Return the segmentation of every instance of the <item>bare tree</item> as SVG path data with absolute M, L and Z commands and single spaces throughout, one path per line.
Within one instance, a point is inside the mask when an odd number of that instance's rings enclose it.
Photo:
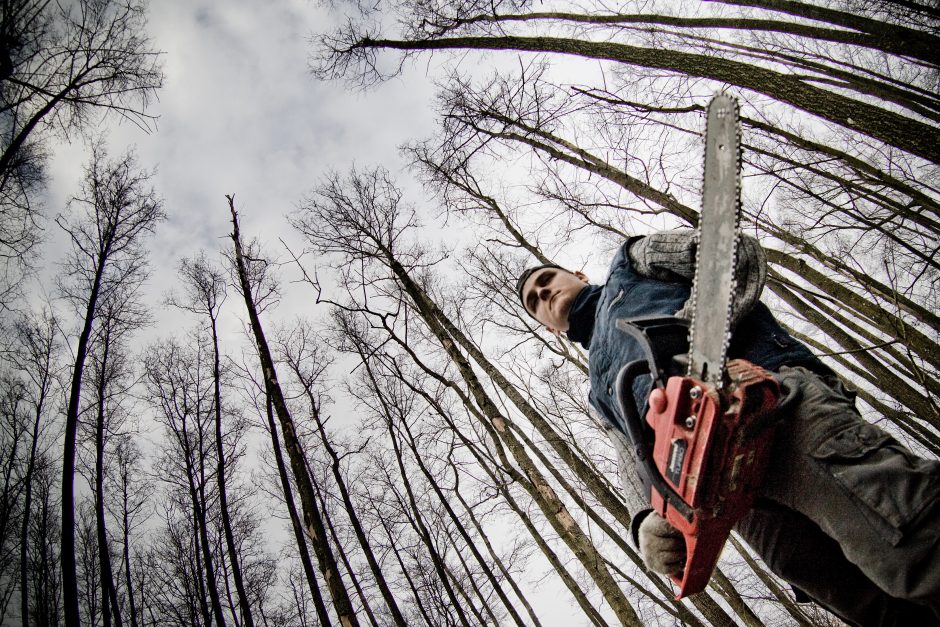
M 121 559 L 123 563 L 123 588 L 128 622 L 131 627 L 139 627 L 146 624 L 144 605 L 137 600 L 136 596 L 146 597 L 145 583 L 134 571 L 139 569 L 143 552 L 136 541 L 132 541 L 132 534 L 148 521 L 153 511 L 150 501 L 154 493 L 153 483 L 145 476 L 141 467 L 143 456 L 133 436 L 125 434 L 118 438 L 113 450 L 113 462 L 117 469 L 113 470 L 115 489 L 109 504 L 109 510 L 113 518 L 118 521 L 121 537 Z
M 157 408 L 157 419 L 166 430 L 167 445 L 161 456 L 165 469 L 161 479 L 176 489 L 171 498 L 179 505 L 166 508 L 170 547 L 177 551 L 184 549 L 180 542 L 188 521 L 195 554 L 184 558 L 197 564 L 192 570 L 200 588 L 194 594 L 200 600 L 203 624 L 209 625 L 214 619 L 219 626 L 225 624 L 220 591 L 219 557 L 213 550 L 215 544 L 210 536 L 210 503 L 215 497 L 211 475 L 213 455 L 215 451 L 212 370 L 211 348 L 205 335 L 196 333 L 192 338 L 192 347 L 185 346 L 175 339 L 151 348 L 145 360 L 146 380 L 151 403 Z M 189 518 L 177 514 L 184 506 Z M 188 575 L 183 581 L 189 586 L 193 583 Z
M 240 614 L 246 627 L 253 627 L 254 623 L 233 533 L 226 486 L 226 459 L 224 450 L 221 359 L 218 332 L 218 317 L 226 296 L 225 272 L 214 266 L 202 254 L 196 258 L 183 260 L 180 265 L 180 273 L 185 283 L 185 296 L 171 299 L 171 304 L 204 317 L 211 335 L 213 359 L 213 377 L 216 455 L 217 466 L 216 473 L 220 503 L 220 511 L 229 561 L 238 597 Z
M 353 171 L 347 180 L 335 175 L 317 189 L 297 215 L 294 223 L 320 253 L 335 255 L 340 264 L 365 264 L 368 275 L 359 279 L 373 284 L 391 279 L 400 290 L 400 306 L 407 303 L 420 318 L 459 374 L 468 390 L 461 398 L 499 444 L 520 468 L 519 478 L 552 527 L 575 555 L 611 605 L 618 618 L 626 624 L 639 624 L 637 614 L 598 555 L 596 549 L 516 434 L 512 421 L 486 389 L 463 350 L 468 351 L 484 370 L 486 376 L 498 380 L 502 376 L 483 359 L 473 342 L 464 336 L 430 295 L 427 275 L 412 276 L 434 264 L 433 258 L 408 240 L 417 222 L 414 212 L 401 202 L 401 194 L 384 170 L 377 169 L 363 174 Z M 505 391 L 521 409 L 527 404 L 507 385 Z M 507 459 L 503 463 L 508 466 L 513 464 Z
M 57 408 L 54 392 L 60 383 L 57 379 L 61 366 L 61 340 L 56 319 L 51 311 L 45 310 L 41 314 L 20 318 L 13 327 L 15 345 L 8 353 L 9 362 L 22 378 L 27 399 L 28 411 L 32 419 L 27 453 L 24 459 L 22 515 L 19 532 L 20 555 L 19 564 L 20 614 L 24 627 L 28 627 L 30 612 L 30 551 L 31 547 L 30 532 L 37 467 L 45 455 L 50 444 L 54 421 L 52 417 Z
M 406 623 L 381 566 L 378 561 L 359 516 L 341 467 L 344 455 L 337 450 L 326 431 L 325 421 L 321 416 L 322 394 L 321 389 L 324 384 L 324 373 L 331 363 L 318 347 L 320 341 L 311 325 L 300 322 L 283 340 L 278 342 L 279 359 L 285 364 L 298 382 L 307 403 L 307 410 L 313 419 L 321 443 L 329 458 L 330 469 L 343 506 L 371 572 L 385 602 L 393 622 L 398 626 Z
M 159 56 L 145 35 L 145 4 L 139 1 L 91 0 L 64 3 L 45 0 L 4 0 L 0 6 L 0 131 L 0 259 L 4 260 L 0 294 L 10 297 L 28 253 L 38 240 L 38 191 L 44 184 L 43 166 L 49 151 L 47 140 L 56 135 L 66 138 L 97 123 L 105 113 L 115 114 L 148 130 L 152 116 L 145 111 L 163 80 Z M 6 297 L 0 307 L 10 305 Z
M 80 315 L 82 321 L 75 348 L 64 434 L 62 480 L 62 577 L 66 626 L 79 626 L 78 583 L 75 574 L 75 535 L 74 479 L 77 430 L 80 410 L 82 381 L 96 319 L 104 306 L 122 294 L 133 294 L 147 275 L 146 253 L 142 242 L 164 217 L 161 202 L 154 191 L 148 188 L 150 174 L 138 169 L 134 155 L 128 154 L 111 161 L 100 144 L 93 147 L 91 160 L 85 171 L 80 194 L 70 202 L 70 216 L 57 219 L 59 224 L 69 237 L 72 247 L 64 266 L 65 271 L 60 284 L 63 295 Z

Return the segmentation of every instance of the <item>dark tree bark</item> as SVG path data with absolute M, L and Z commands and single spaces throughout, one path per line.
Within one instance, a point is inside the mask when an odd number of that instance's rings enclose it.
M 265 394 L 266 415 L 279 477 L 283 493 L 283 499 L 288 511 L 299 555 L 319 620 L 324 627 L 328 627 L 332 624 L 322 596 L 306 543 L 301 519 L 296 510 L 293 493 L 287 473 L 287 468 L 284 462 L 274 417 L 273 406 L 269 395 Z
M 99 361 L 96 365 L 95 380 L 97 397 L 94 436 L 94 502 L 98 553 L 102 599 L 102 617 L 105 627 L 110 627 L 113 619 L 118 627 L 123 626 L 110 554 L 110 541 L 108 537 L 105 513 L 105 430 L 111 427 L 108 423 L 105 406 L 107 397 L 110 393 L 109 388 L 112 365 L 109 360 L 113 345 L 112 329 L 113 319 L 110 311 L 105 316 L 103 332 L 100 339 L 101 344 Z

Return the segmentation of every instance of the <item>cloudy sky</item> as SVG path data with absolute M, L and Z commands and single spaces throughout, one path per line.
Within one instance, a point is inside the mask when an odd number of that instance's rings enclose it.
M 177 260 L 203 249 L 210 253 L 230 244 L 225 238 L 230 230 L 225 194 L 235 194 L 246 237 L 259 236 L 275 252 L 279 237 L 292 238 L 285 217 L 321 177 L 332 169 L 343 171 L 355 163 L 361 166 L 384 165 L 394 173 L 402 173 L 405 167 L 396 147 L 409 139 L 427 136 L 434 129 L 430 104 L 434 91 L 431 76 L 441 68 L 436 62 L 424 63 L 402 77 L 363 92 L 340 82 L 320 82 L 311 75 L 308 64 L 314 34 L 328 30 L 340 12 L 306 0 L 226 0 L 161 0 L 150 4 L 149 33 L 156 48 L 164 52 L 165 84 L 150 112 L 159 116 L 155 131 L 147 135 L 132 125 L 109 118 L 108 144 L 113 155 L 135 146 L 141 167 L 157 170 L 153 185 L 165 200 L 167 219 L 153 240 L 151 293 L 157 306 L 161 295 L 173 285 Z M 87 155 L 85 143 L 78 139 L 57 149 L 51 167 L 46 212 L 50 218 L 63 211 L 68 198 L 75 193 Z M 63 236 L 50 221 L 44 259 L 47 269 L 59 259 Z

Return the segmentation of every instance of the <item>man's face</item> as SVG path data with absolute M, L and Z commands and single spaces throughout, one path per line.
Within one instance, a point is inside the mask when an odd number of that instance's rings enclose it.
M 537 271 L 528 278 L 522 290 L 523 303 L 529 313 L 552 333 L 566 332 L 569 328 L 568 316 L 571 306 L 579 292 L 588 284 L 587 276 L 580 272 L 573 273 L 557 268 L 545 268 Z

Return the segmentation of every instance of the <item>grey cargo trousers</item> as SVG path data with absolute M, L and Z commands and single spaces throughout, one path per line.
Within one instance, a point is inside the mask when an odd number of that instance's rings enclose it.
M 798 386 L 803 397 L 790 416 L 784 417 L 778 428 L 767 477 L 753 511 L 736 525 L 736 530 L 777 574 L 853 625 L 940 625 L 940 462 L 918 458 L 886 432 L 862 419 L 855 407 L 854 397 L 835 376 L 824 378 L 801 367 L 783 367 L 778 375 L 787 386 Z

